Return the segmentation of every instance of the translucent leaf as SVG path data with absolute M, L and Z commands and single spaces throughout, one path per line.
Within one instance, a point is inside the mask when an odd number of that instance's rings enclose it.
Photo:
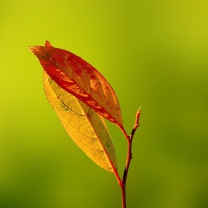
M 44 72 L 44 86 L 46 95 L 48 100 L 53 108 L 57 114 L 62 124 L 71 138 L 86 154 L 89 158 L 93 160 L 96 164 L 105 169 L 109 171 L 114 172 L 117 168 L 117 164 L 114 145 L 113 144 L 105 123 L 104 119 L 101 117 L 93 110 L 91 108 L 63 89 L 58 85 Z
M 45 46 L 31 46 L 30 50 L 36 55 L 44 69 L 51 78 L 62 88 L 76 97 L 95 110 L 99 114 L 110 121 L 116 123 L 124 131 L 122 119 L 121 112 L 118 100 L 113 89 L 101 73 L 88 63 L 79 57 L 68 51 L 51 46 L 47 40 Z

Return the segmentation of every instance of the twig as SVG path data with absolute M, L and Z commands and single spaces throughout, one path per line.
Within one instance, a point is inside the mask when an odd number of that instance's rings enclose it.
M 130 163 L 132 159 L 132 143 L 134 135 L 136 131 L 139 126 L 139 119 L 141 111 L 141 109 L 140 107 L 137 111 L 135 121 L 134 126 L 130 135 L 131 136 L 125 136 L 127 140 L 128 143 L 127 150 L 126 164 L 123 175 L 122 184 L 120 185 L 122 192 L 122 208 L 127 208 L 126 203 L 126 182 L 129 169 Z

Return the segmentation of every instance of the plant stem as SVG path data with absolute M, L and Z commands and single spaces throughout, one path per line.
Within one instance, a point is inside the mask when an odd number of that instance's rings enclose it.
M 125 185 L 122 184 L 121 188 L 122 192 L 122 208 L 126 208 L 126 192 Z
M 136 130 L 139 126 L 139 119 L 141 111 L 140 108 L 139 108 L 136 114 L 136 116 L 134 126 L 133 128 L 130 136 L 126 136 L 128 135 L 126 133 L 125 136 L 127 140 L 128 144 L 127 148 L 127 152 L 126 163 L 123 175 L 122 183 L 120 184 L 119 184 L 121 188 L 122 194 L 122 208 L 127 208 L 126 203 L 126 182 L 129 169 L 130 163 L 132 159 L 132 143 L 134 135 Z

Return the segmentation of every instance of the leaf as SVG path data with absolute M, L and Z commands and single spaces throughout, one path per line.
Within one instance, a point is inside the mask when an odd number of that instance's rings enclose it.
M 95 68 L 85 61 L 79 57 L 72 53 L 62 49 L 56 48 L 50 45 L 50 44 L 47 40 L 44 46 L 31 46 L 30 49 L 38 58 L 42 66 L 47 73 L 59 86 L 67 91 L 95 110 L 99 114 L 108 120 L 114 123 L 120 127 L 124 131 L 121 112 L 118 100 L 113 89 L 104 77 Z
M 53 108 L 57 114 L 62 124 L 67 132 L 71 138 L 86 154 L 90 158 L 98 165 L 103 168 L 114 173 L 117 169 L 117 164 L 114 146 L 106 126 L 104 119 L 88 106 L 74 96 L 69 93 L 60 87 L 44 72 L 44 87 L 47 98 Z

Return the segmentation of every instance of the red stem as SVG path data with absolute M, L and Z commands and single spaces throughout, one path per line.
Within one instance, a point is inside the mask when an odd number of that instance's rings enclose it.
M 136 116 L 135 123 L 130 136 L 127 135 L 125 131 L 124 130 L 124 134 L 127 140 L 128 144 L 127 148 L 127 152 L 126 163 L 123 175 L 123 179 L 122 180 L 119 184 L 121 188 L 122 196 L 122 208 L 127 208 L 126 205 L 126 182 L 129 169 L 130 163 L 132 159 L 132 143 L 135 132 L 139 125 L 139 119 L 141 111 L 140 108 L 139 108 L 136 114 Z M 120 181 L 120 176 L 119 178 L 119 183 Z M 118 180 L 117 176 L 116 177 Z

